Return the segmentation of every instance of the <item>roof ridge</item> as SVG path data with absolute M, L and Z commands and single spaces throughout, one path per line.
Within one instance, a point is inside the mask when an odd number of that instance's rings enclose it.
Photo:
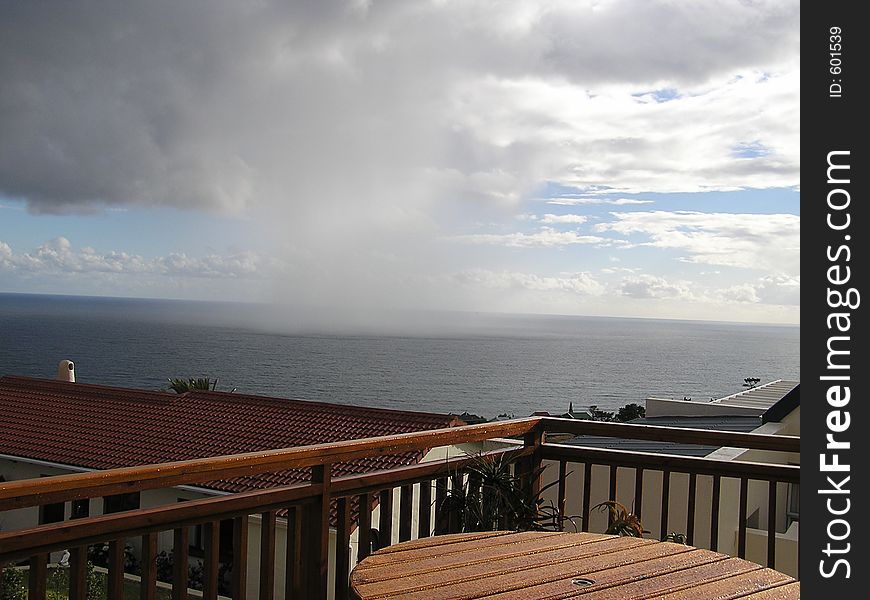
M 362 411 L 385 415 L 396 416 L 403 415 L 417 418 L 424 417 L 430 417 L 448 421 L 459 420 L 455 416 L 439 413 L 420 411 L 415 411 L 350 404 L 343 404 L 332 402 L 299 398 L 290 398 L 233 392 L 226 392 L 214 390 L 191 390 L 185 393 L 201 397 L 215 397 L 228 400 L 243 400 L 261 402 L 265 400 L 278 403 L 285 406 L 289 403 L 296 403 L 303 404 L 307 407 L 320 407 L 332 410 L 339 408 L 350 410 Z
M 261 403 L 265 401 L 286 409 L 288 403 L 297 403 L 308 408 L 321 408 L 331 411 L 342 409 L 359 414 L 367 414 L 393 417 L 428 418 L 450 424 L 462 421 L 458 417 L 440 413 L 406 410 L 312 400 L 213 390 L 192 390 L 179 394 L 163 390 L 145 390 L 134 388 L 77 382 L 73 383 L 59 380 L 10 375 L 0 377 L 0 385 L 33 391 L 43 389 L 52 391 L 61 390 L 65 394 L 79 396 L 83 395 L 100 394 L 135 396 L 139 398 L 157 401 L 190 398 L 195 397 L 209 399 L 231 400 L 235 403 L 241 401 Z
M 103 396 L 116 396 L 122 393 L 127 396 L 134 396 L 151 400 L 170 400 L 180 395 L 162 390 L 148 390 L 133 388 L 128 388 L 89 383 L 64 381 L 53 379 L 34 378 L 23 376 L 6 375 L 0 378 L 0 387 L 4 387 L 29 391 L 38 391 L 61 392 L 70 396 L 98 395 Z

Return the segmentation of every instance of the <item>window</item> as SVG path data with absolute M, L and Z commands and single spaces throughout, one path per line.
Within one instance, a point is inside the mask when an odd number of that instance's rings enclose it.
M 140 492 L 121 494 L 104 497 L 104 505 L 103 512 L 106 514 L 138 509 L 140 505 Z
M 191 556 L 202 557 L 204 553 L 204 542 L 203 525 L 195 525 L 190 527 L 189 528 L 189 552 Z
M 74 500 L 72 501 L 71 512 L 71 519 L 79 518 L 83 518 L 89 516 L 89 507 L 90 501 L 86 498 L 87 499 Z
M 65 515 L 65 503 L 55 503 L 53 504 L 48 504 L 40 506 L 39 513 L 39 524 L 45 524 L 59 522 L 63 522 Z
M 39 524 L 45 524 L 65 521 L 65 503 L 53 503 L 53 504 L 40 505 L 38 518 L 39 520 Z M 44 475 L 44 474 L 39 477 L 49 477 L 49 475 Z
M 195 525 L 188 527 L 188 551 L 191 556 L 203 558 L 204 552 L 204 542 L 203 529 L 202 525 Z M 189 500 L 186 498 L 177 498 L 177 502 L 185 502 Z
M 219 561 L 225 563 L 230 563 L 232 560 L 233 538 L 233 519 L 220 520 L 219 529 Z M 188 528 L 189 555 L 202 558 L 205 550 L 205 542 L 204 529 L 203 525 L 193 525 Z M 177 502 L 184 502 L 188 500 L 184 498 L 177 498 Z
M 233 556 L 233 518 L 220 521 L 219 529 L 219 560 L 224 563 L 231 563 Z

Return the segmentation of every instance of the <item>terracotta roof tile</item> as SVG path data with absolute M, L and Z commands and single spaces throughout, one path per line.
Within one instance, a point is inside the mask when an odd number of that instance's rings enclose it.
M 8 376 L 0 378 L 0 453 L 93 469 L 105 469 L 299 446 L 442 428 L 463 423 L 451 416 L 208 391 L 194 391 L 180 394 Z M 232 492 L 266 488 L 305 481 L 311 476 L 308 468 L 292 470 L 201 484 L 214 489 Z M 417 451 L 339 464 L 333 469 L 336 475 L 365 472 L 412 464 L 422 457 Z

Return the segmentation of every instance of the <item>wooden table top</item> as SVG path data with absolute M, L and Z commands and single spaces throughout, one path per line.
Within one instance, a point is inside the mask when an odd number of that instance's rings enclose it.
M 398 544 L 379 550 L 359 563 L 351 575 L 351 597 L 364 600 L 401 598 L 435 600 L 482 598 L 515 599 L 545 599 L 581 596 L 584 600 L 603 599 L 619 600 L 666 597 L 670 600 L 750 597 L 759 600 L 782 600 L 800 597 L 799 582 L 784 574 L 748 561 L 710 551 L 668 542 L 589 533 L 529 532 L 487 532 L 437 536 Z

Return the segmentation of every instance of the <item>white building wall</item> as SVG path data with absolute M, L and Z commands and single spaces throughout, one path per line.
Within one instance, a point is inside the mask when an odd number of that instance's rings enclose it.
M 642 502 L 640 514 L 644 528 L 650 532 L 646 537 L 660 539 L 670 532 L 686 534 L 688 529 L 689 474 L 672 473 L 670 477 L 667 527 L 662 531 L 661 522 L 662 472 L 648 469 L 644 471 Z M 747 496 L 747 531 L 746 558 L 760 564 L 767 563 L 768 482 L 750 481 Z M 788 523 L 787 509 L 789 485 L 781 482 L 777 487 L 776 530 L 776 569 L 797 577 L 797 524 Z M 718 551 L 736 556 L 738 551 L 739 507 L 739 479 L 722 477 L 720 483 Z M 710 547 L 711 535 L 711 510 L 713 480 L 711 476 L 697 475 L 696 487 L 693 546 Z M 708 458 L 800 465 L 800 454 L 723 448 L 711 454 Z M 566 516 L 582 516 L 584 469 L 583 463 L 569 463 L 566 484 Z M 637 512 L 634 502 L 635 494 L 635 468 L 618 468 L 617 473 L 617 499 L 631 512 Z M 609 499 L 610 466 L 593 465 L 591 481 L 590 508 Z M 768 423 L 757 429 L 755 433 L 799 435 L 799 407 L 779 423 Z M 608 525 L 607 512 L 591 511 L 589 531 L 604 532 Z M 544 485 L 558 479 L 559 465 L 558 461 L 545 461 Z M 554 486 L 545 492 L 545 501 L 557 502 L 558 486 Z M 582 519 L 575 518 L 577 530 L 583 530 Z

